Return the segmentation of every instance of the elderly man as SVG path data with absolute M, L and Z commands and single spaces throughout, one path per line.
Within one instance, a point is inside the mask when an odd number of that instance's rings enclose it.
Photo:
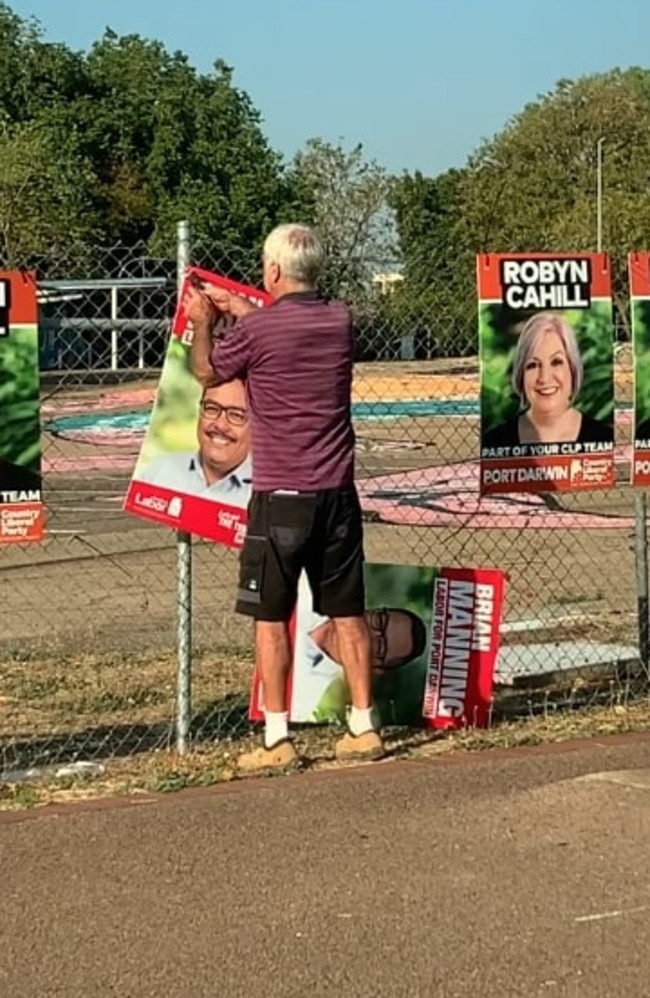
M 247 507 L 251 491 L 250 428 L 245 386 L 241 380 L 237 380 L 204 389 L 201 399 L 197 427 L 198 451 L 178 452 L 161 456 L 139 471 L 136 477 L 140 481 L 234 506 L 243 509 Z
M 350 691 L 351 703 L 347 734 L 336 745 L 337 759 L 373 759 L 384 755 L 382 738 L 374 725 L 371 703 L 371 637 L 364 613 L 363 544 L 361 509 L 354 482 L 355 441 L 351 418 L 351 393 L 354 347 L 351 316 L 345 303 L 324 300 L 316 289 L 326 261 L 322 244 L 311 227 L 289 223 L 273 230 L 265 241 L 263 256 L 263 286 L 275 301 L 261 310 L 236 295 L 206 287 L 189 305 L 188 314 L 193 324 L 192 360 L 195 377 L 206 387 L 239 377 L 246 379 L 251 417 L 253 456 L 253 491 L 249 508 L 247 535 L 241 554 L 238 611 L 254 617 L 256 664 L 261 678 L 265 712 L 264 745 L 239 759 L 240 769 L 246 773 L 290 769 L 301 762 L 288 735 L 286 684 L 291 661 L 288 623 L 295 608 L 299 575 L 305 569 L 312 590 L 315 610 L 331 619 L 336 630 L 338 650 Z M 220 338 L 212 339 L 217 310 L 237 317 L 233 327 Z

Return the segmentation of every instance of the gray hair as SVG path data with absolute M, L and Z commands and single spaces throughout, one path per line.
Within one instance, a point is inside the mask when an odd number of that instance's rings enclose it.
M 512 373 L 512 387 L 523 403 L 525 402 L 524 383 L 524 374 L 540 336 L 548 330 L 556 332 L 562 343 L 567 358 L 572 380 L 571 396 L 573 400 L 578 395 L 583 382 L 584 369 L 574 330 L 562 316 L 551 312 L 542 312 L 534 315 L 526 323 L 519 337 L 516 349 Z
M 319 236 L 310 226 L 296 223 L 285 223 L 274 228 L 265 240 L 263 254 L 266 261 L 278 264 L 286 277 L 310 287 L 315 287 L 322 272 L 325 261 L 325 252 Z

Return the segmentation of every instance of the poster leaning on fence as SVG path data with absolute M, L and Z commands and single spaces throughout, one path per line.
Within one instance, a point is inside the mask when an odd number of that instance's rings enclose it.
M 446 729 L 468 726 L 485 727 L 488 721 L 498 647 L 506 575 L 494 569 L 473 569 L 369 563 L 365 563 L 366 617 L 372 640 L 372 686 L 375 709 L 381 724 Z M 296 612 L 291 626 L 292 664 L 288 682 L 289 717 L 295 723 L 344 723 L 351 700 L 342 665 L 337 658 L 337 646 L 331 620 L 314 610 L 312 594 L 306 576 L 301 577 Z M 263 692 L 257 673 L 253 680 L 249 717 L 257 721 L 263 720 Z

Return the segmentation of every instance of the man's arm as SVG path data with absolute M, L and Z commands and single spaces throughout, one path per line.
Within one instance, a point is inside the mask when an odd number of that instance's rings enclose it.
M 239 319 L 256 310 L 256 306 L 239 296 L 206 284 L 201 292 L 191 289 L 186 311 L 193 326 L 193 336 L 190 355 L 192 371 L 199 383 L 206 387 L 229 381 L 235 378 L 245 378 L 250 358 L 250 342 L 247 329 L 238 322 L 222 336 L 215 340 L 214 329 L 219 313 L 229 314 Z
M 192 372 L 194 376 L 204 388 L 210 387 L 218 383 L 212 366 L 211 357 L 213 346 L 213 323 L 206 319 L 202 319 L 193 322 L 193 336 L 190 351 L 190 360 Z
M 232 315 L 235 319 L 240 318 L 257 310 L 258 306 L 246 298 L 239 294 L 206 283 L 203 288 L 203 292 L 206 297 L 215 307 L 219 311 Z
M 203 387 L 209 387 L 217 383 L 211 360 L 213 344 L 213 332 L 218 316 L 217 310 L 210 300 L 198 290 L 192 287 L 188 292 L 185 301 L 185 311 L 188 319 L 191 323 L 193 332 L 190 350 L 190 364 L 193 375 Z
M 223 383 L 238 378 L 246 381 L 251 355 L 251 341 L 248 328 L 244 320 L 238 320 L 223 337 L 213 342 L 210 361 L 213 374 L 213 383 Z

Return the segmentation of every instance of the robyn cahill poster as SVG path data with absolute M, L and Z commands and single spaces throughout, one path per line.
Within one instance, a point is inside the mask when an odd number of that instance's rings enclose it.
M 373 702 L 381 724 L 455 728 L 468 725 L 480 727 L 487 724 L 498 650 L 504 588 L 504 574 L 495 570 L 438 568 L 365 563 L 366 616 L 372 639 L 373 671 Z M 295 723 L 328 723 L 344 721 L 350 700 L 342 666 L 337 660 L 337 648 L 332 621 L 314 611 L 311 590 L 303 575 L 291 630 L 293 661 L 288 687 L 289 717 Z M 263 693 L 258 678 L 254 676 L 250 713 L 252 720 L 263 719 Z
M 650 252 L 631 252 L 628 257 L 634 366 L 634 412 L 633 455 L 631 467 L 631 480 L 633 485 L 647 487 L 650 483 Z
M 42 501 L 40 407 L 38 328 L 38 312 L 35 274 L 23 272 L 0 272 L 0 544 L 37 542 L 43 539 L 44 527 L 44 509 Z
M 613 323 L 610 262 L 606 254 L 483 254 L 477 258 L 481 395 L 480 493 L 545 492 L 602 488 L 614 485 L 614 402 Z
M 245 533 L 247 507 L 251 490 L 250 430 L 245 385 L 240 379 L 203 390 L 191 372 L 190 359 L 192 328 L 186 314 L 185 303 L 189 287 L 200 280 L 242 295 L 261 307 L 270 303 L 270 297 L 264 292 L 198 268 L 189 268 L 183 283 L 164 364 L 147 431 L 124 503 L 125 510 L 138 516 L 233 547 L 241 547 Z

